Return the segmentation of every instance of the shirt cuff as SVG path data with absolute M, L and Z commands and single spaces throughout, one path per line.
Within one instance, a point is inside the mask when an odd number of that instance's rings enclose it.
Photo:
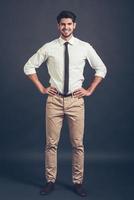
M 24 72 L 26 75 L 35 74 L 36 72 L 36 70 L 34 69 L 25 69 L 24 67 Z
M 95 76 L 99 76 L 100 77 L 105 78 L 106 74 L 106 72 L 97 72 L 96 71 Z

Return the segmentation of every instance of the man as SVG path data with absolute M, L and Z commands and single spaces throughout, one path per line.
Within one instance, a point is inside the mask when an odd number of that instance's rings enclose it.
M 44 95 L 48 94 L 46 106 L 46 136 L 45 159 L 45 173 L 47 182 L 40 194 L 44 195 L 48 194 L 53 191 L 56 179 L 57 171 L 57 148 L 60 136 L 60 132 L 64 116 L 66 115 L 68 119 L 70 138 L 72 146 L 73 153 L 72 160 L 72 180 L 75 192 L 82 197 L 86 196 L 86 192 L 83 186 L 84 162 L 84 149 L 83 145 L 84 123 L 84 96 L 90 96 L 95 90 L 98 85 L 106 75 L 106 68 L 104 64 L 93 48 L 89 43 L 82 41 L 72 35 L 76 27 L 76 15 L 69 11 L 63 11 L 57 16 L 58 28 L 60 33 L 60 37 L 42 46 L 27 62 L 24 67 L 24 72 L 32 81 L 40 92 Z M 40 81 L 36 73 L 36 69 L 45 61 L 47 62 L 48 71 L 50 76 L 50 87 L 45 87 Z M 90 64 L 90 65 L 95 71 L 95 76 L 93 80 L 87 89 L 84 89 L 82 86 L 83 80 L 84 82 L 83 71 L 86 59 Z

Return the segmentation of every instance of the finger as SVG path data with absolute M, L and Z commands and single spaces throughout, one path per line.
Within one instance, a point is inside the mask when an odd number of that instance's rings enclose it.
M 85 93 L 81 91 L 82 92 L 77 93 L 76 96 L 85 96 Z
M 79 91 L 74 92 L 74 95 L 78 95 L 81 94 L 82 91 L 79 90 Z
M 75 96 L 78 97 L 82 97 L 87 95 L 83 92 L 80 93 Z
M 52 87 L 49 87 L 48 90 L 49 91 L 57 93 L 58 92 L 56 88 Z
M 79 91 L 83 88 L 78 88 L 78 89 L 74 91 L 74 93 Z
M 53 92 L 51 92 L 48 94 L 55 95 L 57 94 Z
M 57 91 L 57 89 L 56 88 L 51 86 L 50 89 Z
M 75 97 L 78 98 L 82 96 L 81 92 L 80 94 L 76 94 Z
M 79 98 L 81 98 L 85 96 L 86 95 L 83 94 L 79 95 L 78 99 Z
M 57 90 L 50 89 L 49 91 L 56 94 L 58 93 Z
M 50 90 L 49 89 L 48 94 L 52 95 L 56 95 L 56 93 L 54 91 Z

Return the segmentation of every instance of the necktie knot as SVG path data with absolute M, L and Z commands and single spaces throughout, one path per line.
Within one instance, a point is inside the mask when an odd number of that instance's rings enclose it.
M 64 44 L 67 48 L 67 45 L 70 43 L 66 42 Z

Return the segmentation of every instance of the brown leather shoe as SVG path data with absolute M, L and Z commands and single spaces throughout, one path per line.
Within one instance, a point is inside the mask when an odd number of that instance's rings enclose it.
M 47 182 L 44 188 L 42 190 L 41 188 L 40 195 L 47 195 L 53 191 L 54 189 L 54 187 L 55 183 L 51 182 Z
M 83 185 L 81 184 L 76 183 L 75 185 L 74 183 L 74 192 L 80 196 L 82 197 L 86 197 L 87 195 L 87 194 L 84 188 L 83 189 Z

